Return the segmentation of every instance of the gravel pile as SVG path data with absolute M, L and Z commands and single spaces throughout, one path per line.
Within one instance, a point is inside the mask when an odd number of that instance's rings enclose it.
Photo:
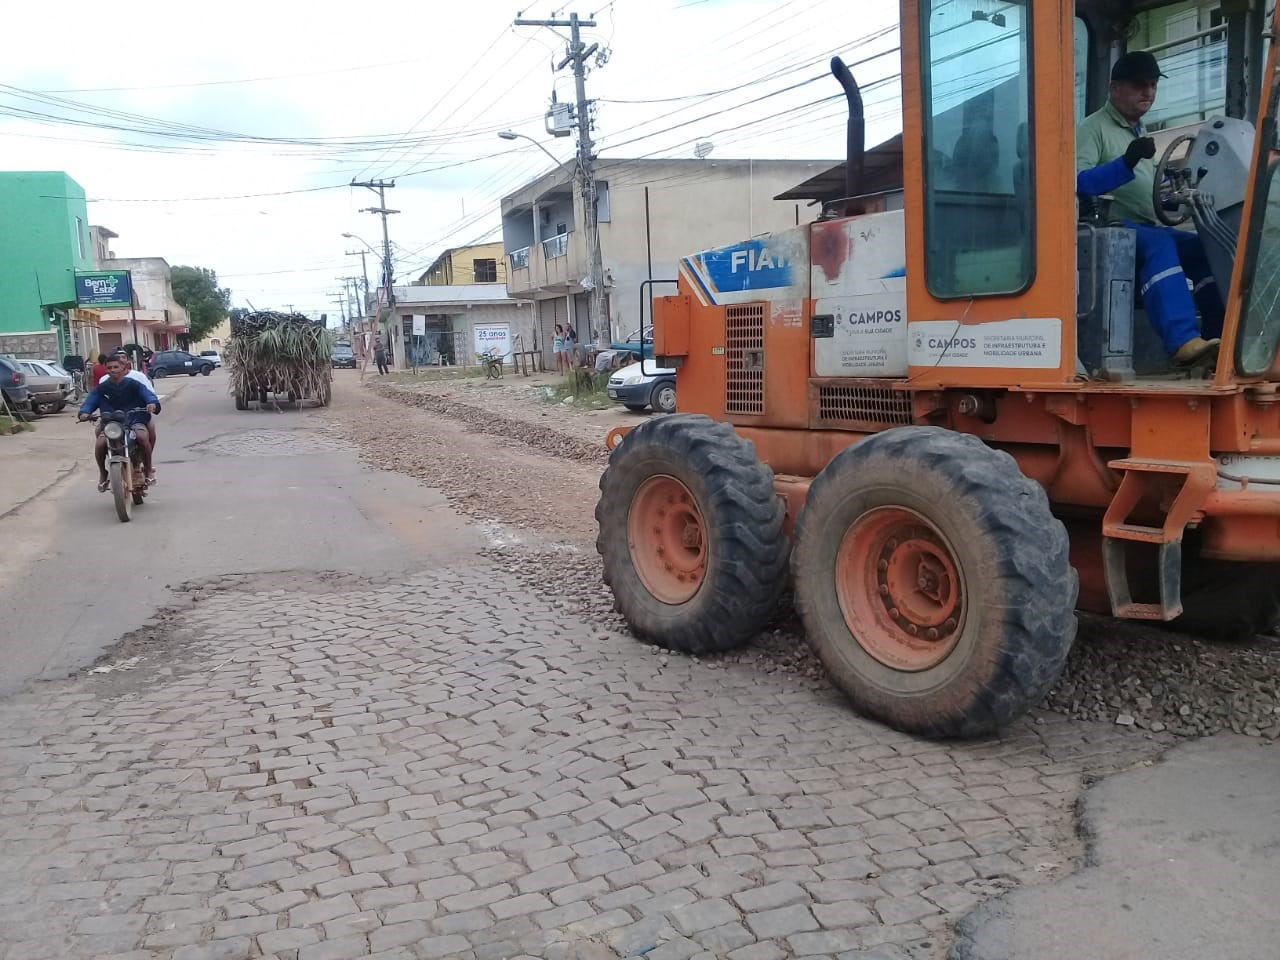
M 1246 644 L 1209 642 L 1140 624 L 1082 615 L 1079 634 L 1062 679 L 1050 695 L 1045 706 L 1077 718 L 1109 721 L 1155 732 L 1167 731 L 1180 736 L 1203 736 L 1227 729 L 1250 736 L 1280 740 L 1280 639 L 1262 636 Z
M 564 612 L 583 617 L 608 632 L 628 634 L 627 624 L 612 610 L 612 596 L 601 580 L 601 562 L 594 549 L 595 481 L 606 451 L 557 430 L 484 408 L 485 393 L 470 394 L 468 402 L 377 384 L 375 394 L 463 421 L 476 431 L 516 439 L 537 451 L 578 462 L 555 467 L 553 460 L 517 464 L 472 433 L 442 422 L 433 429 L 419 418 L 387 418 L 379 413 L 379 440 L 369 441 L 361 424 L 346 433 L 363 444 L 371 463 L 414 475 L 445 491 L 456 510 L 499 527 L 508 523 L 515 535 L 496 537 L 488 557 L 533 589 L 553 590 Z M 1260 637 L 1247 644 L 1216 644 L 1146 625 L 1084 615 L 1062 679 L 1043 704 L 1046 709 L 1078 719 L 1118 724 L 1145 735 L 1203 736 L 1224 730 L 1280 741 L 1280 639 Z M 816 685 L 827 685 L 823 668 L 806 643 L 801 625 L 786 602 L 754 643 L 729 655 L 703 659 L 711 666 L 720 661 L 752 662 L 760 671 L 783 673 Z M 521 488 L 535 491 L 534 497 L 512 495 Z M 655 656 L 679 656 L 656 648 Z
M 604 444 L 605 431 L 593 440 L 584 440 L 547 426 L 543 426 L 525 419 L 508 416 L 476 403 L 463 401 L 455 397 L 422 390 L 414 390 L 374 381 L 369 388 L 377 395 L 459 420 L 474 428 L 479 432 L 520 442 L 552 455 L 585 462 L 606 462 L 609 456 Z M 477 400 L 484 395 L 477 392 Z

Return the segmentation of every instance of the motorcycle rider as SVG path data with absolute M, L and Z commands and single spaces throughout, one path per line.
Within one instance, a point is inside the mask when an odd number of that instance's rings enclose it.
M 124 377 L 140 382 L 154 393 L 155 391 L 154 385 L 150 378 L 144 373 L 134 369 L 128 353 L 122 348 L 118 348 L 113 352 L 125 365 L 126 372 Z M 153 456 L 157 443 L 157 432 L 154 418 L 149 418 L 147 425 Z M 97 382 L 102 383 L 109 380 L 104 368 L 104 372 Z
M 78 420 L 85 420 L 95 411 L 106 413 L 125 412 L 145 406 L 147 413 L 144 418 L 134 413 L 125 427 L 133 431 L 143 462 L 144 476 L 148 485 L 155 483 L 155 473 L 152 463 L 152 447 L 147 425 L 153 415 L 160 412 L 160 402 L 153 390 L 138 380 L 126 377 L 126 366 L 121 357 L 114 355 L 106 360 L 108 380 L 94 387 L 79 409 Z M 109 478 L 106 465 L 107 442 L 103 433 L 104 423 L 99 419 L 95 432 L 95 457 L 99 471 L 98 491 L 104 493 L 109 487 Z

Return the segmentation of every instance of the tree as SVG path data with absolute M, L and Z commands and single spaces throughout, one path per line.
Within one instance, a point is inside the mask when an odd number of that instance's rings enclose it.
M 231 298 L 230 288 L 218 288 L 216 272 L 207 268 L 187 266 L 174 266 L 171 272 L 172 283 L 175 300 L 187 310 L 190 321 L 189 339 L 193 342 L 200 341 L 209 335 L 228 314 Z

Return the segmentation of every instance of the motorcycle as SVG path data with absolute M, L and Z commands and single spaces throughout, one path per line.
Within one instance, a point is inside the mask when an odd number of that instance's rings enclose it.
M 87 418 L 91 423 L 100 419 L 104 422 L 102 433 L 108 443 L 107 466 L 109 482 L 117 514 L 121 522 L 130 522 L 131 506 L 143 504 L 148 492 L 143 464 L 141 448 L 137 445 L 134 431 L 129 425 L 134 415 L 149 413 L 145 407 L 125 411 L 115 411 Z

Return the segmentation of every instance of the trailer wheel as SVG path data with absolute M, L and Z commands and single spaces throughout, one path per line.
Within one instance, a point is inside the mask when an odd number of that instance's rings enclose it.
M 1068 537 L 1062 524 L 1052 516 L 1044 489 L 1026 477 L 1007 454 L 993 450 L 974 437 L 932 427 L 904 427 L 870 437 L 839 454 L 816 478 L 797 522 L 792 567 L 797 606 L 809 638 L 831 676 L 859 710 L 901 730 L 936 737 L 971 737 L 989 733 L 1042 701 L 1060 675 L 1075 634 L 1078 579 L 1068 560 Z
M 604 580 L 613 590 L 616 606 L 639 636 L 688 653 L 723 651 L 744 644 L 763 628 L 785 583 L 788 544 L 783 530 L 784 510 L 773 489 L 773 472 L 756 458 L 754 446 L 728 426 L 701 415 L 674 415 L 650 420 L 631 430 L 613 452 L 600 482 L 601 496 L 594 513 L 599 525 L 597 548 L 604 561 Z
M 1260 634 L 1273 632 L 1280 623 L 1280 565 L 1216 561 L 1197 558 L 1186 564 L 1184 569 L 1183 614 L 1168 624 L 1171 629 L 1222 642 L 1239 642 L 1249 640 Z

